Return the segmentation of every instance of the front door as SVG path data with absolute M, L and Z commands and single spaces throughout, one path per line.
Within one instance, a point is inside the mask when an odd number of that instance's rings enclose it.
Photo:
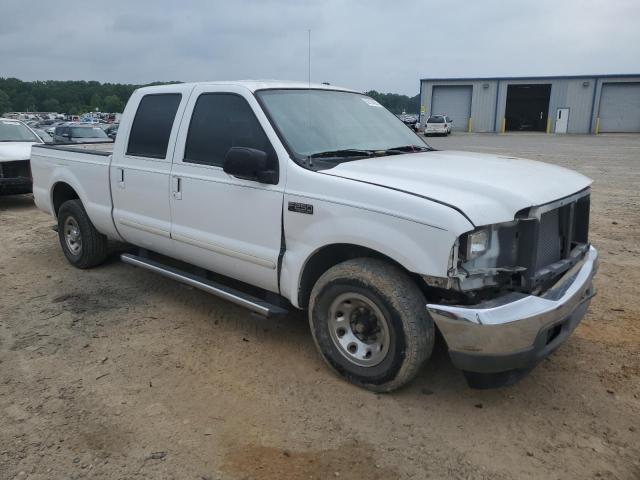
M 558 108 L 557 111 L 555 129 L 555 133 L 559 134 L 563 134 L 567 133 L 569 114 L 569 108 Z
M 129 103 L 138 107 L 136 111 L 125 111 L 123 124 L 132 125 L 128 132 L 119 131 L 121 137 L 116 143 L 110 168 L 110 177 L 113 202 L 113 218 L 119 233 L 129 243 L 168 255 L 171 253 L 170 227 L 171 223 L 169 199 L 169 190 L 171 163 L 181 116 L 188 99 L 190 87 L 178 86 L 169 92 L 163 90 L 156 93 L 147 93 L 141 97 L 135 92 Z
M 176 152 L 171 174 L 171 190 L 170 199 L 172 218 L 171 235 L 175 255 L 182 260 L 221 274 L 276 292 L 278 291 L 278 261 L 281 245 L 281 230 L 284 181 L 284 169 L 280 164 L 274 145 L 278 145 L 276 136 L 252 94 L 243 87 L 204 85 L 194 88 L 186 112 L 193 112 L 187 125 L 187 116 L 176 145 Z M 224 157 L 231 147 L 249 147 L 266 152 L 274 170 L 279 170 L 278 184 L 267 184 L 235 177 L 223 172 Z

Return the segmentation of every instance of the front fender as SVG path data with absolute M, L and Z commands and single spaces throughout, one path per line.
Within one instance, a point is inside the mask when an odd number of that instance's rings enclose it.
M 285 210 L 284 220 L 286 251 L 283 259 L 281 273 L 281 292 L 298 308 L 298 291 L 306 263 L 317 251 L 326 246 L 334 244 L 352 244 L 370 249 L 389 257 L 409 271 L 419 274 L 446 277 L 451 249 L 457 239 L 457 234 L 442 228 L 370 210 L 314 199 L 312 215 Z M 304 198 L 292 197 L 284 201 L 303 202 Z

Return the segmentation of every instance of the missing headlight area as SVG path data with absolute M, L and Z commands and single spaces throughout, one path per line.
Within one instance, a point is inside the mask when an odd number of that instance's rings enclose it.
M 548 204 L 529 208 L 519 212 L 513 221 L 480 227 L 461 236 L 457 248 L 457 262 L 450 271 L 450 278 L 457 279 L 459 291 L 469 292 L 491 287 L 497 287 L 529 292 L 539 291 L 582 259 L 588 250 L 588 233 L 590 202 L 590 190 L 586 189 L 573 195 Z

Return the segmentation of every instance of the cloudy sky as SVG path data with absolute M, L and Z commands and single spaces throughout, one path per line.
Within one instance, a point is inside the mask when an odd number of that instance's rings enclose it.
M 419 89 L 419 78 L 454 76 L 556 75 L 591 73 L 640 73 L 640 0 L 487 0 L 479 1 L 389 0 L 315 1 L 297 0 L 159 0 L 149 1 L 135 0 L 46 0 L 0 0 L 0 77 L 16 77 L 24 80 L 77 79 L 133 83 L 167 80 L 194 81 L 251 78 L 307 80 L 307 31 L 311 29 L 311 81 L 324 81 L 360 90 L 372 89 L 415 95 Z

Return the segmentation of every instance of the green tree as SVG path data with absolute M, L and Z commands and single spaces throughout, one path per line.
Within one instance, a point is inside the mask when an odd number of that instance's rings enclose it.
M 11 105 L 10 101 L 9 96 L 7 93 L 2 90 L 0 90 L 0 115 L 1 115 L 9 111 L 11 111 Z
M 414 114 L 418 113 L 419 109 L 419 94 L 412 98 L 405 95 L 390 93 L 382 93 L 372 90 L 364 93 L 374 99 L 391 111 L 396 114 L 400 114 L 403 112 Z
M 91 98 L 89 103 L 94 111 L 96 109 L 101 110 L 102 108 L 102 98 L 98 93 L 94 93 L 91 97 Z
M 103 104 L 103 108 L 105 112 L 112 113 L 121 113 L 124 108 L 124 102 L 116 95 L 109 95 L 104 98 Z
M 60 108 L 60 103 L 57 99 L 53 98 L 49 98 L 45 100 L 44 100 L 41 105 L 41 111 L 50 112 L 59 112 Z

